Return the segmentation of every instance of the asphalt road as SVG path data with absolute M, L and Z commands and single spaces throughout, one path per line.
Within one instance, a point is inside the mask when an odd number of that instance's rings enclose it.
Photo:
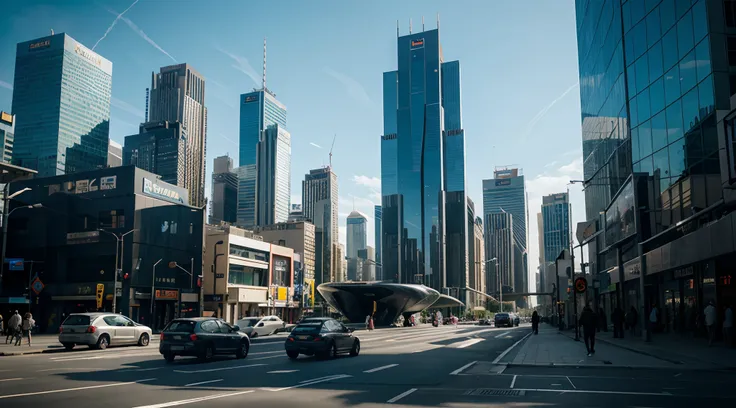
M 706 401 L 711 406 L 733 406 L 736 389 L 725 385 L 736 383 L 736 373 L 726 373 L 655 370 L 626 370 L 598 367 L 593 369 L 506 367 L 503 362 L 513 358 L 517 345 L 530 331 L 528 326 L 510 329 L 481 326 L 435 328 L 426 325 L 412 328 L 396 328 L 354 333 L 362 340 L 361 356 L 322 361 L 302 356 L 296 361 L 289 360 L 283 350 L 284 334 L 255 339 L 246 360 L 219 358 L 212 362 L 200 363 L 193 359 L 178 358 L 174 364 L 166 364 L 155 346 L 119 348 L 97 351 L 86 350 L 49 354 L 18 356 L 0 358 L 0 402 L 18 407 L 61 406 L 86 406 L 165 408 L 177 406 L 240 407 L 244 405 L 262 407 L 282 407 L 292 405 L 316 407 L 375 406 L 388 404 L 410 406 L 616 406 L 684 406 Z

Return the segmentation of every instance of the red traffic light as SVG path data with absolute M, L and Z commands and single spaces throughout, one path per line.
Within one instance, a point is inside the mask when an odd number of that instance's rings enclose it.
M 124 281 L 125 280 L 129 279 L 129 273 L 125 273 L 123 276 Z
M 197 279 L 197 286 L 201 288 L 202 286 L 202 279 L 203 278 L 199 277 Z

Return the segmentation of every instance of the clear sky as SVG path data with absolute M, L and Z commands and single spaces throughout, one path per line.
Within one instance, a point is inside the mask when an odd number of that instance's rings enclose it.
M 463 125 L 466 137 L 467 192 L 482 212 L 482 178 L 492 178 L 494 166 L 512 165 L 524 169 L 529 200 L 529 259 L 531 276 L 537 270 L 538 248 L 536 213 L 540 211 L 541 195 L 566 191 L 569 179 L 582 179 L 582 152 L 574 0 L 451 0 L 297 1 L 195 0 L 169 1 L 135 0 L 12 0 L 4 3 L 0 19 L 0 110 L 10 111 L 16 43 L 64 31 L 113 63 L 113 97 L 111 111 L 111 138 L 122 143 L 125 135 L 135 134 L 145 112 L 145 88 L 150 86 L 151 72 L 170 64 L 188 62 L 205 76 L 208 113 L 207 182 L 214 157 L 229 154 L 237 162 L 239 118 L 238 95 L 260 86 L 264 36 L 268 42 L 267 85 L 288 108 L 288 129 L 292 136 L 292 199 L 300 203 L 301 181 L 308 170 L 328 163 L 328 155 L 334 135 L 333 166 L 339 178 L 340 241 L 345 242 L 345 218 L 354 206 L 369 216 L 369 244 L 373 242 L 373 205 L 380 203 L 380 136 L 382 132 L 382 73 L 396 68 L 396 27 L 398 19 L 401 35 L 408 33 L 411 18 L 414 32 L 420 30 L 423 15 L 427 29 L 435 29 L 438 12 L 440 16 L 440 34 L 445 60 L 460 60 L 462 73 Z M 579 184 L 571 188 L 574 222 L 584 220 L 584 200 Z

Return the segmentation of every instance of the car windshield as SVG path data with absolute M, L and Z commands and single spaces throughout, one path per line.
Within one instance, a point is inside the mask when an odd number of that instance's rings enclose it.
M 90 324 L 90 316 L 84 315 L 70 315 L 63 323 L 63 325 L 74 326 L 89 326 Z
M 244 327 L 252 327 L 256 325 L 260 320 L 261 319 L 244 319 L 239 321 L 238 320 L 238 324 L 241 328 Z
M 494 316 L 497 318 L 508 318 L 509 316 L 508 314 L 504 313 L 499 313 Z
M 194 321 L 186 320 L 174 320 L 163 330 L 166 332 L 177 332 L 192 333 L 194 332 L 194 328 L 196 324 Z
M 295 327 L 292 331 L 294 333 L 311 333 L 318 332 L 323 324 L 320 322 L 312 322 L 314 323 L 309 323 L 301 324 Z

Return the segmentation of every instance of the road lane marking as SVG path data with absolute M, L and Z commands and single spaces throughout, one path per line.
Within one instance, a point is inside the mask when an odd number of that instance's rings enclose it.
M 189 387 L 207 384 L 224 381 L 224 379 L 214 379 L 216 380 L 212 380 L 197 382 L 184 385 L 184 387 Z
M 573 389 L 577 389 L 577 388 L 574 384 L 569 377 L 566 376 L 567 379 L 573 388 Z
M 465 348 L 481 342 L 485 340 L 481 338 L 477 338 L 475 339 L 471 339 L 461 342 L 448 345 L 448 347 L 450 347 L 454 346 L 459 349 Z
M 530 332 L 512 345 L 508 348 L 492 361 L 492 364 L 496 364 L 504 357 L 514 348 L 532 334 L 531 332 Z
M 323 380 L 327 380 L 331 379 L 342 376 L 340 375 L 329 375 L 331 376 L 320 377 L 313 379 L 304 380 L 299 382 L 300 383 L 309 383 L 314 381 Z
M 183 370 L 174 370 L 174 372 L 187 374 L 204 373 L 221 371 L 239 369 L 266 365 L 267 364 L 262 364 L 253 364 L 238 366 L 225 367 L 209 369 L 187 371 Z
M 253 361 L 266 359 L 279 358 L 283 358 L 285 355 L 284 351 L 280 351 L 280 353 L 284 353 L 283 355 L 271 356 L 255 358 L 249 359 L 249 360 Z
M 342 375 L 337 375 L 320 379 L 313 380 L 309 380 L 301 382 L 297 385 L 275 389 L 271 388 L 261 388 L 261 390 L 275 392 L 283 391 L 303 387 L 320 383 L 339 379 L 353 377 L 350 375 L 340 374 Z
M 15 381 L 22 380 L 25 378 L 9 378 L 5 379 L 0 379 L 0 382 Z
M 496 338 L 500 338 L 507 335 L 511 333 L 510 331 L 503 333 L 496 336 L 494 337 Z
M 473 361 L 473 362 L 467 364 L 463 366 L 458 369 L 451 372 L 450 375 L 457 375 L 466 369 L 472 366 L 477 363 L 477 361 Z
M 266 373 L 268 374 L 281 374 L 298 372 L 300 370 L 273 370 L 275 371 L 270 371 Z
M 37 370 L 37 372 L 41 372 L 60 371 L 75 371 L 94 370 L 98 370 L 98 368 L 76 368 L 71 367 L 67 368 L 54 368 L 39 370 Z
M 22 397 L 68 392 L 92 389 L 104 388 L 122 386 L 153 381 L 157 378 L 150 378 L 135 381 L 127 382 L 122 382 L 107 384 L 88 386 L 71 388 L 65 389 L 61 389 L 42 391 L 36 391 L 28 393 L 15 394 L 7 395 L 0 395 L 0 399 L 6 399 Z
M 592 394 L 619 395 L 653 396 L 673 396 L 673 394 L 666 392 L 657 393 L 655 392 L 642 392 L 620 391 L 589 390 L 580 390 L 576 389 L 572 390 L 548 389 L 515 389 L 519 391 L 532 392 L 551 392 L 563 394 L 566 393 L 576 393 L 583 394 L 587 393 Z
M 517 378 L 517 375 L 514 375 L 511 383 L 510 388 L 513 389 Z
M 375 368 L 368 370 L 362 371 L 365 373 L 372 373 L 376 372 L 390 368 L 400 365 L 398 364 L 392 364 L 388 365 Z
M 145 368 L 137 369 L 133 369 L 130 371 L 143 372 L 148 371 L 152 371 L 161 369 L 161 367 L 154 367 L 150 368 Z
M 198 402 L 211 400 L 230 397 L 246 394 L 255 392 L 252 390 L 248 390 L 246 391 L 235 392 L 231 393 L 219 394 L 203 397 L 195 398 L 184 400 L 174 401 L 152 405 L 134 407 L 137 408 L 163 408 L 176 406 L 190 404 Z
M 394 403 L 409 395 L 413 393 L 418 390 L 416 388 L 412 388 L 388 400 L 387 403 Z

